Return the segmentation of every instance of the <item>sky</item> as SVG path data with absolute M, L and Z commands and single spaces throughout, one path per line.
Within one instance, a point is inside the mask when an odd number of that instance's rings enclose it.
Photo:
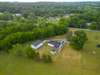
M 78 2 L 91 1 L 100 1 L 100 0 L 0 0 L 2 2 Z

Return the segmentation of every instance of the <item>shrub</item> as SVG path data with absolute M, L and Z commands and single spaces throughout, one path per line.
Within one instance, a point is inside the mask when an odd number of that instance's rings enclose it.
M 33 48 L 28 48 L 30 49 L 27 49 L 26 54 L 28 58 L 34 59 L 35 58 L 37 54 L 36 54 L 35 50 L 31 49 Z
M 26 48 L 27 50 L 26 46 L 25 48 L 21 45 L 19 44 L 15 44 L 17 45 L 13 45 L 12 49 L 8 50 L 10 54 L 17 56 L 26 56 L 25 51 Z

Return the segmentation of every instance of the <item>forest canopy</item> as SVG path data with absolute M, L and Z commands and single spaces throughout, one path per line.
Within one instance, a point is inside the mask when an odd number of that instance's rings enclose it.
M 24 43 L 29 41 L 33 41 L 37 39 L 43 39 L 54 36 L 64 34 L 68 31 L 68 27 L 81 28 L 91 29 L 94 30 L 100 30 L 100 2 L 80 2 L 72 3 L 74 2 L 62 3 L 53 2 L 55 3 L 50 2 L 44 3 L 45 2 L 31 3 L 20 3 L 16 2 L 12 3 L 8 2 L 1 2 L 0 5 L 0 50 L 5 49 L 11 48 L 14 44 L 20 43 Z

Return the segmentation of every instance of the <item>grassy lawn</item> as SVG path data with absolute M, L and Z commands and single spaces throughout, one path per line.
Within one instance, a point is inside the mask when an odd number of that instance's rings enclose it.
M 36 62 L 32 60 L 25 58 L 17 57 L 10 55 L 4 54 L 0 54 L 0 75 L 100 75 L 100 48 L 96 48 L 96 45 L 99 44 L 100 44 L 100 32 L 86 31 L 87 34 L 89 39 L 88 40 L 85 46 L 84 45 L 84 49 L 79 52 L 80 51 L 73 50 L 70 46 L 66 44 L 62 51 L 61 52 L 61 53 L 56 56 L 54 56 L 54 63 L 50 64 L 43 63 L 39 62 Z M 46 45 L 39 49 L 40 54 L 41 53 L 48 53 L 48 52 L 50 49 L 51 48 Z M 51 37 L 54 39 L 60 39 L 65 37 L 65 35 L 60 35 L 62 36 Z M 95 53 L 97 54 L 93 54 L 93 51 L 97 52 Z M 73 30 L 77 30 L 75 29 L 70 29 Z

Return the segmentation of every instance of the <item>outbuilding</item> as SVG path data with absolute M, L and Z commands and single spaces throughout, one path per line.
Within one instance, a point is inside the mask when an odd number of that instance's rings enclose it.
M 59 53 L 64 46 L 64 45 L 66 41 L 64 40 L 49 40 L 48 43 L 49 46 L 53 48 L 50 52 L 50 53 L 55 54 Z
M 38 40 L 34 42 L 33 43 L 31 46 L 33 49 L 37 49 L 41 47 L 41 45 L 42 47 L 45 42 L 45 40 Z

